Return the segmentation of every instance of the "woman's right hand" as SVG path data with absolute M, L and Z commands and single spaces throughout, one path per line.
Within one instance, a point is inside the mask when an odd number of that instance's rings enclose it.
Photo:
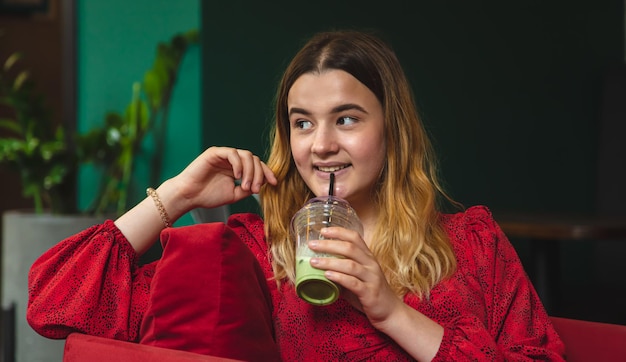
M 266 164 L 250 151 L 226 147 L 210 147 L 201 154 L 178 175 L 171 180 L 176 186 L 179 196 L 186 200 L 188 210 L 199 207 L 210 208 L 233 203 L 260 191 L 261 186 L 266 183 L 275 185 L 277 181 L 275 176 Z
M 139 255 L 146 251 L 158 238 L 160 232 L 165 225 L 165 218 L 169 224 L 173 224 L 181 216 L 195 208 L 211 208 L 235 202 L 260 191 L 261 186 L 266 183 L 276 185 L 277 179 L 269 167 L 250 151 L 225 147 L 210 147 L 189 164 L 180 174 L 164 182 L 157 188 L 156 197 L 164 209 L 164 214 L 155 204 L 155 200 L 148 196 L 141 202 L 116 220 L 115 223 Z

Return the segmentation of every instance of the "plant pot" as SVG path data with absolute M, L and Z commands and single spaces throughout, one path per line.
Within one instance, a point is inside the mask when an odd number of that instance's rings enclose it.
M 8 211 L 3 214 L 2 257 L 2 304 L 3 310 L 14 310 L 14 316 L 4 316 L 8 321 L 13 319 L 14 323 L 2 323 L 6 326 L 2 332 L 4 342 L 3 348 L 5 360 L 13 354 L 18 362 L 48 361 L 57 362 L 62 360 L 64 344 L 64 340 L 53 340 L 42 337 L 32 330 L 25 320 L 26 309 L 28 298 L 28 273 L 33 262 L 46 251 L 65 238 L 96 224 L 102 223 L 106 218 L 101 216 L 37 214 L 25 211 Z

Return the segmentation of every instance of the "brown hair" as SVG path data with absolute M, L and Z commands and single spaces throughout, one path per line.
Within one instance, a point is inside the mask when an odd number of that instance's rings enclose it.
M 370 246 L 392 287 L 399 296 L 411 291 L 421 296 L 428 294 L 433 286 L 454 272 L 457 263 L 445 231 L 441 226 L 437 203 L 440 196 L 454 203 L 444 192 L 437 181 L 436 168 L 431 145 L 418 114 L 410 86 L 396 55 L 389 46 L 377 37 L 367 33 L 351 31 L 323 32 L 313 37 L 294 57 L 284 73 L 276 94 L 276 120 L 272 132 L 273 140 L 267 164 L 274 172 L 278 180 L 277 186 L 265 185 L 260 194 L 267 238 L 270 248 L 275 277 L 279 281 L 286 277 L 294 281 L 295 247 L 289 233 L 289 225 L 292 215 L 313 195 L 297 172 L 291 153 L 287 97 L 291 87 L 301 75 L 333 69 L 346 71 L 370 89 L 381 103 L 384 113 L 386 148 L 387 158 L 378 182 L 379 187 L 373 200 L 379 207 L 380 213 Z

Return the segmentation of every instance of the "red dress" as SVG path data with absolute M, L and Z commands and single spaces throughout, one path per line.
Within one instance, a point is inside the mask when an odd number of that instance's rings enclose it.
M 435 361 L 486 360 L 502 361 L 507 360 L 563 360 L 564 348 L 521 265 L 517 254 L 486 208 L 473 206 L 464 213 L 442 215 L 442 222 L 447 231 L 457 259 L 458 268 L 454 275 L 433 288 L 429 299 L 422 300 L 411 294 L 404 296 L 405 303 L 441 324 L 446 331 Z M 27 318 L 36 331 L 49 338 L 63 338 L 74 331 L 124 340 L 139 341 L 139 325 L 148 306 L 151 282 L 156 263 L 138 266 L 135 252 L 111 220 L 67 239 L 48 251 L 35 262 L 29 276 L 29 305 Z M 284 361 L 328 361 L 337 360 L 408 361 L 413 360 L 389 337 L 373 328 L 365 316 L 342 299 L 332 305 L 323 307 L 308 305 L 296 296 L 293 285 L 284 281 L 279 289 L 271 280 L 268 284 L 272 297 L 275 337 Z M 227 223 L 251 249 L 268 279 L 273 275 L 268 257 L 262 220 L 255 214 L 232 215 Z

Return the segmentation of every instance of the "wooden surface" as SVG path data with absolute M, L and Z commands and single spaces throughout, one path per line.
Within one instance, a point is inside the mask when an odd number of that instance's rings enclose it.
M 574 241 L 601 241 L 608 240 L 626 242 L 626 217 L 611 217 L 567 215 L 517 214 L 494 213 L 494 218 L 509 239 L 513 238 L 525 240 L 530 244 L 531 259 L 528 268 L 535 288 L 546 309 L 550 313 L 559 309 L 560 299 L 560 248 L 567 243 Z
M 626 217 L 602 217 L 596 216 L 521 214 L 493 214 L 496 220 L 502 229 L 509 238 L 525 238 L 537 240 L 559 240 L 563 241 L 595 239 L 596 240 L 626 240 Z

